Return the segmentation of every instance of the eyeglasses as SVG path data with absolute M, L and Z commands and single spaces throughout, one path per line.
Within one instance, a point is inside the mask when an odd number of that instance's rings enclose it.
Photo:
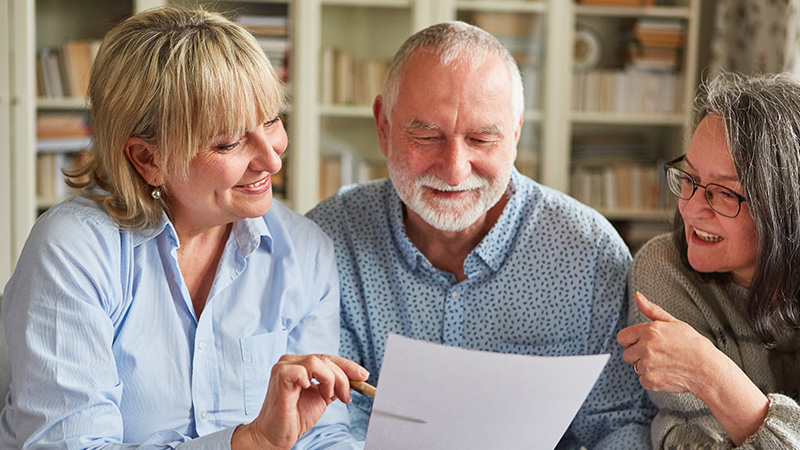
M 717 213 L 723 216 L 732 218 L 737 216 L 741 209 L 741 203 L 746 201 L 745 197 L 726 187 L 714 183 L 710 183 L 704 186 L 697 183 L 694 178 L 688 173 L 674 166 L 685 158 L 685 154 L 676 159 L 667 163 L 663 166 L 670 191 L 676 196 L 684 200 L 690 200 L 698 188 L 703 188 L 705 191 L 705 197 L 710 207 Z

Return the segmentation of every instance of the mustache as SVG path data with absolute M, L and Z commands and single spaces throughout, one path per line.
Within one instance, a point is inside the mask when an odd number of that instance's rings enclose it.
M 473 174 L 470 175 L 456 186 L 452 186 L 440 178 L 432 174 L 423 174 L 416 177 L 415 182 L 416 186 L 421 187 L 426 187 L 445 192 L 454 192 L 481 189 L 489 185 L 489 180 L 483 177 Z

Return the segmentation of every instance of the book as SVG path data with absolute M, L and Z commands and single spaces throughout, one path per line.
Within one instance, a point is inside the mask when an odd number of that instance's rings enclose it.
M 238 15 L 234 21 L 241 25 L 253 35 L 276 36 L 286 36 L 288 33 L 288 18 L 285 16 L 270 16 L 248 15 Z
M 80 98 L 86 98 L 88 90 L 90 71 L 93 58 L 92 53 L 92 43 L 89 41 L 71 41 L 66 43 L 62 47 L 65 79 L 64 82 L 68 87 L 67 92 L 69 97 Z
M 38 139 L 45 138 L 76 137 L 86 137 L 91 135 L 91 129 L 87 123 L 85 115 L 80 113 L 42 113 L 37 116 L 36 125 L 36 135 Z

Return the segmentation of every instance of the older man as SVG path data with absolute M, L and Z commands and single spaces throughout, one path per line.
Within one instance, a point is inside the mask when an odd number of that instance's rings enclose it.
M 509 52 L 490 34 L 462 22 L 449 22 L 432 26 L 410 37 L 396 54 L 381 96 L 376 97 L 373 107 L 382 152 L 387 158 L 390 179 L 345 187 L 307 214 L 334 239 L 340 276 L 342 307 L 342 354 L 367 367 L 374 383 L 379 375 L 388 332 L 465 348 L 508 353 L 553 356 L 611 353 L 608 365 L 560 443 L 558 448 L 649 448 L 648 426 L 654 413 L 631 367 L 625 364 L 615 338 L 627 312 L 624 289 L 630 254 L 620 237 L 601 215 L 567 196 L 524 177 L 512 167 L 522 124 L 523 96 L 519 71 Z M 371 409 L 370 399 L 358 395 L 350 409 L 355 434 L 365 433 Z M 511 383 L 526 383 L 514 374 L 497 374 Z

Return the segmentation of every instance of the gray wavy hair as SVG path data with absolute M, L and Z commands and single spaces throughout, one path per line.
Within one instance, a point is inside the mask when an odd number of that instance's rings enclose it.
M 759 246 L 755 272 L 749 288 L 748 303 L 748 320 L 766 345 L 773 345 L 780 333 L 788 327 L 800 329 L 800 249 L 800 83 L 788 74 L 776 74 L 751 76 L 723 73 L 701 87 L 701 92 L 695 103 L 695 127 L 707 114 L 715 114 L 723 119 L 727 139 L 733 162 L 759 236 Z M 682 220 L 677 213 L 674 236 L 686 259 L 686 243 Z

